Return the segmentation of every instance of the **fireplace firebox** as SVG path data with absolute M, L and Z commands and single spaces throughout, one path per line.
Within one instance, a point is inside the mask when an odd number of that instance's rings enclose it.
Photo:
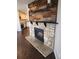
M 44 42 L 44 30 L 39 28 L 34 27 L 36 28 L 34 28 L 35 37 L 42 42 Z

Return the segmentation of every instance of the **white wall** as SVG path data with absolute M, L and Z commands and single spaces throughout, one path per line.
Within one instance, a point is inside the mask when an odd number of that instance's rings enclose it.
M 55 42 L 54 51 L 56 59 L 61 59 L 61 1 L 59 0 L 58 3 L 58 8 L 57 19 L 58 25 L 56 25 L 56 31 L 55 38 Z
M 17 9 L 20 10 L 26 11 L 27 10 L 26 5 L 34 1 L 35 0 L 17 0 Z
M 21 31 L 21 28 L 19 18 L 19 13 L 17 11 L 17 31 Z

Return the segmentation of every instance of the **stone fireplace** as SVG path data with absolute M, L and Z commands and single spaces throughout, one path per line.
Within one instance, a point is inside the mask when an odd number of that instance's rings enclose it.
M 35 38 L 40 41 L 44 43 L 44 45 L 48 46 L 48 47 L 53 49 L 54 47 L 54 34 L 55 32 L 54 33 L 55 29 L 54 31 L 55 27 L 55 24 L 51 23 L 46 23 L 46 25 L 43 23 L 37 22 L 39 23 L 34 22 L 30 23 L 32 22 L 29 22 L 30 34 L 31 37 Z

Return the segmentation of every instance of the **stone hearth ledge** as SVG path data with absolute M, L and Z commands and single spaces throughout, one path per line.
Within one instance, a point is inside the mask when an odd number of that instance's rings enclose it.
M 25 37 L 28 42 L 29 40 L 29 44 L 30 42 L 32 46 L 38 50 L 36 51 L 38 51 L 45 57 L 46 57 L 52 53 L 53 51 L 54 50 L 48 47 L 49 46 L 44 45 L 44 43 L 40 41 L 35 38 L 30 36 L 27 36 Z

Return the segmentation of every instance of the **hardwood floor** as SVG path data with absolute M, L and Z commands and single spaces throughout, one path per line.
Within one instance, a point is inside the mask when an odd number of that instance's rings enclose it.
M 24 32 L 17 32 L 17 59 L 55 59 L 55 57 L 54 53 L 52 53 L 48 56 L 45 58 L 31 45 L 25 38 L 25 36 L 29 34 L 28 31 L 30 30 L 26 29 L 24 30 L 22 31 Z

